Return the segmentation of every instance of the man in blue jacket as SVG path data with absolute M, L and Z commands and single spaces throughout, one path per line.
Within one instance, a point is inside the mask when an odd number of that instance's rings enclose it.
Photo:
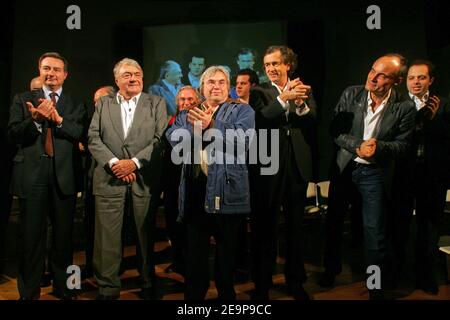
M 237 244 L 237 234 L 239 226 L 250 211 L 249 184 L 247 167 L 245 161 L 250 139 L 248 133 L 254 129 L 255 121 L 254 111 L 249 105 L 237 103 L 228 99 L 230 84 L 229 73 L 221 66 L 212 66 L 203 73 L 200 79 L 200 93 L 206 99 L 201 106 L 182 111 L 177 117 L 175 122 L 165 135 L 174 147 L 172 154 L 172 161 L 176 160 L 177 147 L 188 144 L 188 149 L 183 158 L 183 166 L 180 185 L 179 210 L 181 219 L 187 224 L 188 241 L 185 283 L 185 298 L 189 300 L 203 300 L 209 287 L 209 259 L 210 239 L 213 235 L 216 243 L 215 266 L 215 280 L 220 300 L 235 300 L 233 280 Z M 194 140 L 201 136 L 203 140 L 197 148 Z M 194 148 L 189 147 L 194 141 Z M 184 138 L 180 143 L 179 136 Z

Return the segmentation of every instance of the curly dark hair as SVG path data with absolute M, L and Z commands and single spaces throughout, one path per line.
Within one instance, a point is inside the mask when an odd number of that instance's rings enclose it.
M 291 66 L 290 68 L 289 75 L 293 75 L 291 74 L 296 70 L 298 62 L 297 58 L 297 54 L 290 48 L 288 46 L 282 45 L 273 45 L 268 48 L 265 53 L 264 56 L 271 54 L 277 51 L 280 51 L 283 61 L 283 63 Z

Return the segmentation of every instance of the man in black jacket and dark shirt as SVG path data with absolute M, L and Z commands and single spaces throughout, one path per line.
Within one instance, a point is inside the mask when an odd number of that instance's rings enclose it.
M 430 87 L 434 81 L 434 67 L 430 61 L 424 60 L 416 60 L 409 67 L 407 79 L 408 97 L 413 101 L 417 110 L 416 123 L 414 131 L 413 147 L 407 157 L 410 163 L 404 175 L 408 180 L 404 189 L 406 201 L 402 202 L 410 217 L 415 208 L 417 230 L 415 264 L 416 287 L 430 294 L 438 294 L 438 287 L 434 267 L 438 253 L 439 228 L 442 223 L 447 188 L 450 180 L 449 170 L 450 156 L 450 104 L 446 98 L 437 96 L 430 92 Z
M 298 78 L 290 80 L 289 76 L 294 72 L 297 65 L 297 55 L 289 48 L 285 46 L 271 46 L 266 51 L 264 57 L 264 68 L 271 83 L 262 84 L 251 96 L 250 105 L 255 109 L 257 129 L 269 129 L 269 137 L 274 134 L 279 134 L 275 138 L 275 145 L 271 145 L 271 138 L 266 142 L 272 156 L 279 153 L 279 166 L 274 172 L 264 171 L 267 167 L 262 166 L 257 174 L 252 174 L 252 185 L 257 189 L 252 191 L 253 204 L 251 220 L 253 243 L 253 279 L 255 283 L 255 299 L 266 301 L 269 297 L 269 290 L 272 285 L 272 273 L 274 268 L 277 251 L 278 219 L 282 206 L 286 224 L 286 241 L 287 245 L 285 269 L 286 283 L 290 294 L 296 299 L 309 299 L 308 295 L 303 287 L 306 277 L 303 260 L 301 227 L 306 198 L 306 191 L 308 183 L 312 178 L 312 129 L 316 124 L 316 104 L 311 94 L 311 87 L 305 84 Z M 259 135 L 258 139 L 262 139 L 263 135 Z

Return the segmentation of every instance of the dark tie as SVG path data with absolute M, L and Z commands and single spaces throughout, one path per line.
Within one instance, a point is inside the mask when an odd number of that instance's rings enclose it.
M 44 146 L 45 154 L 49 156 L 49 157 L 53 157 L 54 155 L 54 150 L 52 133 L 52 129 L 49 125 L 46 132 L 46 134 Z M 52 101 L 55 108 L 56 108 L 56 98 L 57 94 L 55 92 L 51 92 L 50 95 L 49 95 Z

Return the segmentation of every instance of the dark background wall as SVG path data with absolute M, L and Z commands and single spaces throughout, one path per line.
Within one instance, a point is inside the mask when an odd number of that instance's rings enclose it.
M 142 26 L 169 24 L 275 20 L 282 19 L 288 22 L 288 43 L 299 55 L 300 60 L 299 73 L 304 80 L 312 85 L 319 103 L 321 123 L 319 129 L 320 163 L 319 177 L 325 180 L 330 159 L 330 143 L 327 130 L 331 113 L 343 89 L 349 85 L 363 83 L 373 59 L 387 52 L 400 52 L 409 58 L 428 57 L 437 63 L 439 79 L 434 86 L 447 96 L 450 89 L 450 41 L 449 14 L 444 1 L 437 0 L 427 1 L 358 1 L 328 4 L 323 1 L 272 1 L 268 3 L 257 1 L 198 1 L 188 2 L 166 1 L 80 1 L 72 0 L 53 3 L 16 1 L 6 5 L 7 18 L 2 21 L 2 43 L 8 44 L 0 53 L 0 88 L 2 131 L 6 123 L 10 101 L 14 93 L 26 90 L 32 77 L 38 75 L 37 58 L 45 51 L 58 51 L 69 60 L 69 76 L 65 86 L 73 93 L 89 101 L 97 87 L 107 84 L 113 84 L 112 67 L 120 58 L 127 56 L 142 60 Z M 75 3 L 81 7 L 81 30 L 67 30 L 66 25 L 66 7 Z M 366 29 L 367 7 L 375 3 L 381 7 L 381 30 L 370 30 Z M 221 37 L 217 34 L 216 45 L 221 46 Z

